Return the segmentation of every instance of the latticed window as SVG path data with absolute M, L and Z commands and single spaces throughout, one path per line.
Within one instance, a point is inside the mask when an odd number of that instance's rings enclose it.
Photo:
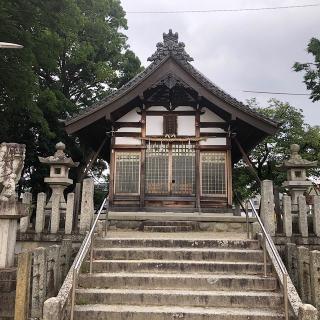
M 164 115 L 163 122 L 163 131 L 164 135 L 177 135 L 177 116 L 175 115 Z
M 115 194 L 139 194 L 140 178 L 140 153 L 120 152 L 116 152 L 115 159 Z
M 226 156 L 225 152 L 202 152 L 201 155 L 201 187 L 202 195 L 213 196 L 220 196 L 218 195 L 225 196 L 226 194 Z

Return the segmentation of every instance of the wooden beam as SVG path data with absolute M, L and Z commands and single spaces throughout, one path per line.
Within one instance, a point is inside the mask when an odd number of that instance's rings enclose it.
M 142 145 L 132 145 L 126 144 L 128 145 L 115 145 L 114 144 L 113 149 L 128 149 L 126 150 L 135 149 L 145 149 L 146 147 Z
M 228 147 L 226 146 L 209 145 L 200 145 L 199 148 L 201 150 L 206 150 L 219 151 L 223 151 L 228 150 Z
M 146 115 L 151 116 L 156 116 L 173 115 L 178 115 L 182 116 L 184 115 L 195 116 L 196 112 L 197 111 L 146 111 Z
M 200 128 L 219 128 L 226 129 L 228 127 L 228 123 L 224 122 L 200 122 Z
M 85 177 L 89 171 L 92 167 L 100 153 L 102 149 L 108 138 L 109 137 L 105 137 L 101 144 L 100 145 L 98 149 L 93 155 L 90 159 L 82 174 L 80 174 L 80 177 L 79 182 L 83 182 L 82 181 Z
M 248 156 L 236 137 L 233 137 L 233 139 L 239 150 L 243 158 L 243 159 L 248 166 L 249 169 L 253 174 L 256 179 L 259 183 L 260 185 L 261 181 L 257 173 Z
M 115 137 L 141 137 L 141 133 L 139 132 L 116 132 L 115 135 Z
M 218 133 L 212 132 L 201 132 L 200 135 L 200 137 L 218 137 L 216 138 L 221 137 L 227 137 L 227 133 L 219 132 Z
M 142 127 L 142 123 L 140 122 L 115 122 L 114 125 L 115 129 L 123 128 L 123 127 L 140 128 Z

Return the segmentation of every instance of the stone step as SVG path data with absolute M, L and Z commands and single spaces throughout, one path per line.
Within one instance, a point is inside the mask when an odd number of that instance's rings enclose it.
M 264 310 L 253 308 L 221 308 L 191 307 L 156 306 L 115 305 L 94 304 L 96 305 L 75 305 L 75 319 L 80 320 L 122 320 L 126 319 L 135 320 L 164 320 L 173 319 L 196 320 L 254 320 L 283 320 L 284 318 L 283 313 L 273 310 Z
M 177 239 L 163 238 L 159 239 L 149 238 L 143 238 L 139 239 L 131 238 L 97 238 L 95 241 L 95 247 L 98 248 L 127 247 L 159 247 L 170 248 L 174 247 L 185 248 L 218 248 L 251 249 L 259 249 L 259 244 L 257 240 L 236 240 L 214 239 L 210 240 L 198 239 Z
M 253 274 L 263 274 L 263 263 L 253 262 L 234 262 L 202 261 L 174 260 L 169 261 L 163 260 L 153 260 L 148 260 L 93 260 L 93 272 L 123 272 L 121 271 L 130 272 L 157 272 L 168 273 L 173 272 L 196 273 L 220 273 Z M 87 271 L 89 267 L 88 261 L 83 264 L 83 272 Z M 267 266 L 268 273 L 271 273 L 271 266 L 269 263 Z
M 274 291 L 278 289 L 277 279 L 273 277 L 269 277 L 265 278 L 260 275 L 242 275 L 230 274 L 226 275 L 216 274 L 188 274 L 174 273 L 170 274 L 152 273 L 132 273 L 119 272 L 115 273 L 102 273 L 80 274 L 79 279 L 79 287 L 84 288 L 129 288 L 136 289 L 140 288 L 150 289 L 154 288 L 163 289 L 176 289 L 207 290 L 216 290 L 235 291 L 239 290 L 248 291 Z
M 199 260 L 230 261 L 252 261 L 263 262 L 263 250 L 233 249 L 219 249 L 215 248 L 211 249 L 207 248 L 167 248 L 149 247 L 147 248 L 96 248 L 94 251 L 94 255 L 95 259 L 104 260 L 102 259 L 115 260 L 141 260 L 146 259 L 169 260 Z
M 156 221 L 151 220 L 143 222 L 144 227 L 145 226 L 190 226 L 195 227 L 199 224 L 195 221 Z
M 194 230 L 192 226 L 162 226 L 156 225 L 154 226 L 144 226 L 143 231 L 148 232 L 172 232 L 170 233 L 177 232 L 191 232 Z
M 244 307 L 248 308 L 254 306 L 257 308 L 280 309 L 283 304 L 283 299 L 281 294 L 272 292 L 236 291 L 208 291 L 180 290 L 140 289 L 98 289 L 77 289 L 76 294 L 76 304 L 106 304 L 110 305 L 115 304 L 122 304 L 156 306 L 177 306 L 200 307 L 236 307 L 240 308 Z

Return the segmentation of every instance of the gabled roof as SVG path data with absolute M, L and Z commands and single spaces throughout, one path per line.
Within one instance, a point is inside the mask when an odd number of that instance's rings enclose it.
M 68 133 L 73 133 L 78 131 L 98 120 L 100 118 L 104 118 L 99 114 L 91 120 L 83 121 L 88 117 L 98 112 L 102 109 L 108 108 L 111 104 L 127 94 L 135 88 L 164 65 L 167 60 L 171 59 L 190 75 L 202 86 L 213 95 L 227 104 L 231 107 L 244 113 L 257 120 L 264 129 L 267 134 L 272 134 L 277 130 L 278 124 L 274 121 L 267 118 L 256 112 L 246 105 L 231 96 L 212 82 L 194 67 L 190 63 L 194 59 L 184 50 L 185 46 L 183 42 L 178 42 L 178 33 L 173 33 L 171 29 L 170 29 L 168 34 L 164 33 L 163 36 L 163 42 L 157 44 L 157 50 L 148 60 L 151 64 L 127 83 L 117 90 L 100 101 L 84 109 L 76 115 L 68 119 L 65 124 Z M 76 125 L 79 121 L 81 124 Z

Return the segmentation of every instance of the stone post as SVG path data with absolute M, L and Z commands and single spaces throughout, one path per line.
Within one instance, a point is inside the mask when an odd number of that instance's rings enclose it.
M 52 296 L 56 295 L 59 290 L 59 287 L 61 275 L 59 271 L 60 261 L 59 262 L 60 252 L 60 246 L 58 245 L 54 245 L 47 248 L 47 262 L 48 260 L 47 269 L 48 273 L 47 282 L 47 286 L 48 290 L 47 294 L 48 296 Z
M 311 305 L 308 304 L 304 304 L 299 307 L 298 320 L 318 320 L 318 313 L 315 307 Z
M 42 319 L 42 312 L 43 304 L 46 298 L 47 290 L 47 258 L 46 249 L 41 247 L 36 249 L 33 253 L 33 267 L 32 290 L 31 313 L 31 317 Z
M 308 237 L 308 229 L 307 212 L 307 208 L 305 196 L 298 196 L 298 221 L 299 231 L 302 237 Z
M 20 232 L 21 232 L 25 233 L 27 230 L 29 226 L 30 218 L 32 211 L 31 207 L 32 201 L 32 195 L 30 192 L 26 192 L 23 194 L 22 203 L 25 204 L 28 210 L 27 209 L 27 214 L 26 216 L 21 218 L 20 221 Z
M 261 184 L 261 212 L 260 210 L 261 219 L 267 232 L 272 236 L 274 236 L 276 231 L 275 218 L 274 206 L 275 206 L 274 202 L 273 187 L 273 182 L 270 180 L 264 180 Z
M 283 219 L 284 233 L 286 237 L 291 237 L 292 235 L 292 214 L 291 201 L 291 197 L 287 195 L 284 195 L 282 200 L 283 206 Z
M 46 194 L 44 193 L 39 193 L 37 196 L 36 218 L 35 230 L 37 234 L 43 232 L 45 219 L 44 213 L 45 215 L 46 198 Z
M 309 249 L 305 247 L 299 247 L 297 248 L 298 252 L 298 270 L 299 290 L 300 296 L 303 302 L 307 303 L 311 303 L 311 289 L 310 276 L 311 278 L 310 271 L 310 258 Z
M 319 311 L 320 309 L 320 251 L 315 250 L 310 252 L 310 261 L 311 289 L 312 303 Z
M 320 237 L 320 196 L 318 195 L 317 195 L 313 197 L 314 204 L 313 209 L 313 230 L 314 234 L 318 237 Z
M 29 319 L 29 315 L 30 283 L 31 270 L 32 260 L 32 252 L 24 252 L 18 255 L 17 283 L 16 287 L 19 288 L 16 290 L 15 307 L 15 313 L 14 320 L 25 320 Z
M 24 204 L 17 202 L 14 198 L 10 198 L 8 201 L 4 201 L 0 200 L 0 268 L 8 268 L 13 266 L 14 262 L 14 252 L 16 241 L 17 225 L 17 221 L 23 214 L 25 209 Z
M 71 234 L 72 232 L 73 226 L 73 222 L 74 204 L 74 200 L 75 194 L 73 193 L 69 193 L 67 196 L 66 216 L 65 223 L 65 234 Z
M 58 232 L 59 228 L 60 220 L 60 195 L 58 194 L 53 194 L 51 198 L 52 199 L 51 224 L 50 233 L 54 234 Z
M 9 268 L 13 266 L 14 262 L 14 252 L 16 240 L 17 226 L 17 220 L 24 216 L 26 211 L 26 205 L 17 201 L 16 196 L 15 188 L 21 176 L 24 164 L 25 152 L 25 145 L 23 145 L 12 143 L 1 143 L 0 146 L 0 268 Z
M 298 288 L 298 262 L 297 251 L 297 247 L 295 244 L 291 243 L 287 243 L 285 246 L 285 253 L 287 265 L 287 269 L 290 277 L 295 287 Z
M 83 180 L 82 196 L 81 203 L 80 227 L 80 233 L 84 234 L 90 229 L 93 217 L 94 211 L 94 204 L 93 200 L 94 192 L 94 182 L 92 178 L 88 178 Z
M 62 319 L 61 316 L 61 304 L 59 299 L 55 297 L 53 297 L 48 299 L 44 302 L 44 306 L 43 311 L 44 309 L 43 316 L 43 320 L 58 320 Z
M 72 240 L 70 239 L 63 239 L 61 244 L 59 260 L 60 264 L 60 269 L 59 273 L 61 274 L 61 284 L 67 275 L 71 265 L 72 249 Z

